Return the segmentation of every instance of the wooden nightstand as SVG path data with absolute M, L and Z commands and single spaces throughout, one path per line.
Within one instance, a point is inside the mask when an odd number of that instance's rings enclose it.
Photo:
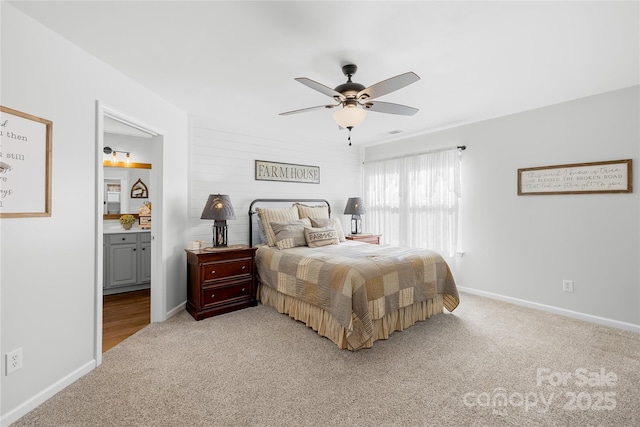
M 254 269 L 256 248 L 243 245 L 234 245 L 210 250 L 186 250 L 188 266 L 187 285 L 187 299 L 186 310 L 197 320 L 257 305 Z
M 355 234 L 357 235 L 350 234 L 352 235 L 347 235 L 345 236 L 347 240 L 360 241 L 373 244 L 379 244 L 381 235 L 377 234 Z

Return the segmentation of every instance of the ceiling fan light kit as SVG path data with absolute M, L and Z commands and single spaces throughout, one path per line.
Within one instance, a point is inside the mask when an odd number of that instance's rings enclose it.
M 340 127 L 345 128 L 352 128 L 360 125 L 365 119 L 367 114 L 365 110 L 361 108 L 354 104 L 347 104 L 341 109 L 336 110 L 333 117 Z
M 347 82 L 339 85 L 334 89 L 304 77 L 294 79 L 297 81 L 317 91 L 333 98 L 338 104 L 324 105 L 281 113 L 279 115 L 288 115 L 320 109 L 330 109 L 338 107 L 343 107 L 335 111 L 333 117 L 340 127 L 349 129 L 349 145 L 351 145 L 350 133 L 353 127 L 360 125 L 366 117 L 366 110 L 383 113 L 409 116 L 417 113 L 418 109 L 398 104 L 370 100 L 402 88 L 421 79 L 414 72 L 408 72 L 382 81 L 368 87 L 352 81 L 352 76 L 357 72 L 357 65 L 349 64 L 342 67 L 343 74 L 347 77 Z

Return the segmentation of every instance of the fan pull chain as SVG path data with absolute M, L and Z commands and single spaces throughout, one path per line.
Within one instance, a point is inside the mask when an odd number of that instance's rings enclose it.
M 348 138 L 349 144 L 349 146 L 352 146 L 351 139 L 351 133 L 352 127 L 348 127 L 349 134 Z

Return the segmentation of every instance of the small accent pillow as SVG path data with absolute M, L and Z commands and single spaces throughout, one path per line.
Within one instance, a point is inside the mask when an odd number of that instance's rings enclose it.
M 267 239 L 267 244 L 270 246 L 276 246 L 275 235 L 270 225 L 271 222 L 280 221 L 290 221 L 299 219 L 297 207 L 293 206 L 288 208 L 256 208 L 256 211 L 260 220 Z
M 310 226 L 308 218 L 304 220 L 284 221 L 278 221 L 269 223 L 275 235 L 276 246 L 280 249 L 286 249 L 301 246 L 306 246 L 307 244 L 304 232 L 305 228 Z
M 336 230 L 332 227 L 328 226 L 327 227 L 317 228 L 305 228 L 304 233 L 307 244 L 311 248 L 324 246 L 329 245 L 340 244 Z
M 345 235 L 340 221 L 338 218 L 310 218 L 311 223 L 312 227 L 319 228 L 328 226 L 332 226 L 336 231 L 340 242 L 346 241 Z
M 329 211 L 328 206 L 324 205 L 311 206 L 298 203 L 295 203 L 294 206 L 297 207 L 299 218 L 329 218 Z

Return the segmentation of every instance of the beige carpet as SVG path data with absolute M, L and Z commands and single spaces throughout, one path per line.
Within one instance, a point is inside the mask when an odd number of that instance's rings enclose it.
M 13 426 L 507 426 L 640 426 L 640 335 L 608 328 L 463 293 L 460 305 L 453 314 L 443 313 L 375 344 L 372 349 L 353 352 L 341 350 L 300 323 L 263 305 L 196 322 L 185 311 L 163 323 L 150 325 L 104 354 L 103 364 L 18 421 Z

